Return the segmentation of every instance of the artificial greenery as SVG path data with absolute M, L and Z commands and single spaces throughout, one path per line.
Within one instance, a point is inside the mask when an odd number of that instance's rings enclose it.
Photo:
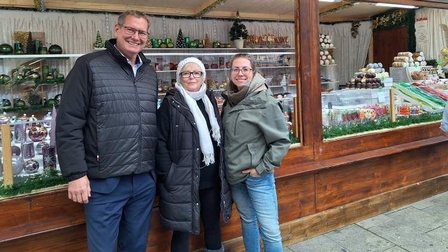
M 426 113 L 420 115 L 405 117 L 398 117 L 396 121 L 392 122 L 389 117 L 368 121 L 355 121 L 348 123 L 333 126 L 323 127 L 323 135 L 324 139 L 329 139 L 348 135 L 360 133 L 377 130 L 386 129 L 396 128 L 402 126 L 408 126 L 412 124 L 416 124 L 421 123 L 439 121 L 442 117 L 442 113 Z
M 36 53 L 35 48 L 35 46 L 33 42 L 32 36 L 32 32 L 30 31 L 28 34 L 27 40 L 26 51 L 27 54 L 34 54 Z
M 245 25 L 242 22 L 239 17 L 239 12 L 237 12 L 237 16 L 233 23 L 233 24 L 229 32 L 229 36 L 231 41 L 238 39 L 246 39 L 248 36 L 248 32 Z
M 96 38 L 94 45 L 95 48 L 104 48 L 105 44 L 102 39 L 101 35 L 99 31 L 97 31 Z
M 58 105 L 56 104 L 49 104 L 45 105 L 37 105 L 26 107 L 22 107 L 6 108 L 2 108 L 0 111 L 3 112 L 10 113 L 27 112 L 31 113 L 31 112 L 50 111 L 52 110 L 53 106 L 58 107 Z
M 372 29 L 376 30 L 385 30 L 399 27 L 407 25 L 407 20 L 409 17 L 408 13 L 409 11 L 405 9 L 398 9 L 400 10 L 395 10 L 387 11 L 379 15 L 373 17 Z
M 290 133 L 290 143 L 293 144 L 300 143 L 300 139 L 296 138 L 292 133 L 292 130 Z
M 30 193 L 34 190 L 45 188 L 58 185 L 65 184 L 67 183 L 67 180 L 55 170 L 49 170 L 41 174 L 25 177 L 18 176 L 14 176 L 13 181 L 14 179 L 14 184 L 11 186 L 4 186 L 3 180 L 0 181 L 2 186 L 0 188 L 0 197 L 10 197 L 22 194 Z

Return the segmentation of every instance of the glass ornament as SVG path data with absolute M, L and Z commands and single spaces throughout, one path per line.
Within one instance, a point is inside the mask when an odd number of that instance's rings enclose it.
M 49 147 L 49 144 L 47 142 L 43 141 L 42 141 L 40 142 L 39 142 L 36 146 L 35 150 L 36 154 L 41 155 L 43 154 L 43 148 L 45 147 Z
M 20 156 L 21 152 L 21 148 L 19 146 L 13 145 L 11 147 L 11 151 L 13 155 L 15 155 Z
M 12 156 L 12 161 L 13 175 L 17 175 L 21 173 L 25 167 L 25 163 L 23 158 L 14 154 Z
M 42 149 L 43 167 L 46 170 L 52 170 L 56 169 L 56 148 L 53 146 L 44 146 Z
M 31 126 L 29 131 L 28 132 L 28 136 L 32 142 L 39 142 L 43 140 L 47 137 L 48 133 L 48 131 L 45 126 L 44 126 L 41 124 L 38 124 Z
M 29 159 L 27 158 L 33 158 L 35 155 L 34 143 L 32 142 L 24 142 L 26 143 L 22 143 L 22 154 L 23 158 Z
M 21 143 L 26 142 L 26 124 L 24 123 L 14 124 L 14 137 L 15 141 Z
M 24 169 L 27 174 L 37 173 L 39 169 L 39 164 L 36 160 L 32 159 L 25 161 L 25 165 Z

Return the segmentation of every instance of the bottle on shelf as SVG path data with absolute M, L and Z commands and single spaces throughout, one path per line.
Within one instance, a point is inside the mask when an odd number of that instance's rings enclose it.
M 282 79 L 280 83 L 282 87 L 283 91 L 283 93 L 287 93 L 288 91 L 286 76 L 286 74 L 283 74 L 283 75 Z

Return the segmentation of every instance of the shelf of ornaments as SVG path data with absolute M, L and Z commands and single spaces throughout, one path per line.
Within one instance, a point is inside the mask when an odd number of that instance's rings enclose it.
M 81 56 L 85 54 L 10 54 L 8 55 L 0 55 L 0 59 L 63 59 L 76 58 Z
M 321 81 L 321 85 L 326 85 L 335 83 L 339 83 L 339 81 Z
M 213 62 L 218 63 L 220 59 L 216 58 L 210 59 L 213 57 L 225 57 L 226 60 L 230 59 L 237 51 L 229 52 L 229 48 L 224 50 L 228 52 L 216 52 L 217 49 L 211 49 L 206 52 L 194 52 L 191 50 L 185 51 L 185 49 L 180 49 L 176 52 L 161 53 L 160 50 L 155 50 L 151 53 L 145 53 L 145 56 L 152 60 L 154 64 L 155 63 L 160 64 L 177 63 L 184 58 L 193 56 L 201 59 L 206 64 Z M 294 64 L 289 64 L 283 63 L 282 57 L 285 57 L 286 54 L 291 56 L 288 61 L 293 58 L 294 52 L 286 52 L 272 51 L 268 52 L 264 51 L 252 52 L 247 52 L 253 55 L 257 63 L 261 67 L 277 67 L 293 65 Z M 214 69 L 223 69 L 218 66 Z M 175 49 L 168 49 L 171 50 L 177 50 Z
M 31 68 L 32 72 L 37 72 L 42 73 L 42 67 L 45 66 L 52 67 L 49 69 L 58 68 L 58 69 L 63 68 L 64 72 L 70 70 L 75 60 L 84 54 L 18 54 L 14 55 L 0 55 L 0 74 L 4 75 L 8 75 L 12 72 L 17 69 L 24 68 Z
M 293 53 L 295 52 L 295 48 L 276 47 L 267 48 L 269 47 L 258 48 L 254 47 L 247 47 L 240 49 L 235 48 L 231 47 L 223 48 L 209 48 L 204 47 L 200 48 L 143 48 L 143 53 L 149 52 L 154 53 L 154 51 L 170 51 L 179 52 L 184 51 L 188 52 L 195 53 L 198 51 L 215 52 L 220 53 L 224 53 L 227 51 L 231 51 L 234 53 L 240 53 L 241 51 L 256 52 L 256 53 L 261 52 L 271 53 L 274 52 L 288 52 Z M 96 48 L 93 50 L 104 50 L 104 48 Z
M 295 55 L 295 48 L 245 48 L 241 49 L 233 48 L 143 48 L 142 52 L 143 52 L 145 56 L 150 58 L 157 56 L 193 56 L 197 57 L 204 56 L 232 56 L 237 53 L 246 52 L 257 55 L 269 55 L 288 54 Z M 105 48 L 94 48 L 94 51 L 98 51 L 105 50 Z M 197 51 L 203 51 L 202 53 Z
M 56 170 L 60 170 L 56 161 L 57 157 L 55 151 L 54 144 L 50 137 L 52 118 L 49 112 L 42 120 L 24 121 L 24 118 L 16 118 L 16 122 L 9 122 L 11 140 L 9 146 L 5 146 L 9 143 L 2 142 L 0 150 L 4 161 L 11 158 L 13 171 L 14 180 L 44 173 L 44 167 L 48 168 L 49 164 L 54 164 Z M 7 148 L 11 150 L 11 156 L 7 156 L 6 152 L 3 152 L 3 148 Z M 0 178 L 1 179 L 3 175 L 3 169 L 1 169 Z M 3 115 L 1 119 L 4 120 L 5 116 Z M 48 156 L 50 153 L 51 157 Z M 50 146 L 51 143 L 53 147 Z
M 227 89 L 211 89 L 210 91 L 217 93 L 215 95 L 215 96 L 219 96 L 220 94 L 221 93 Z M 160 90 L 158 94 L 160 100 L 162 98 L 166 95 L 166 91 L 162 91 L 161 93 Z
M 0 60 L 4 63 L 0 68 L 1 71 L 11 73 L 10 75 L 4 74 L 0 74 L 0 87 L 2 103 L 0 105 L 2 112 L 6 112 L 11 114 L 16 113 L 46 113 L 54 104 L 55 98 L 62 92 L 62 88 L 65 78 L 64 74 L 59 71 L 60 59 L 66 59 L 70 57 L 78 57 L 82 54 L 50 54 L 46 55 L 38 54 L 36 55 L 1 55 Z M 55 59 L 55 62 L 48 59 Z M 11 60 L 17 60 L 12 63 Z
M 261 69 L 259 70 L 266 69 L 280 69 L 291 68 L 295 68 L 295 66 L 262 66 L 264 67 L 257 66 L 257 69 Z M 208 71 L 229 71 L 232 69 L 228 68 L 209 68 L 205 70 Z M 160 73 L 176 73 L 176 70 L 158 70 L 155 72 Z
M 66 68 L 71 69 L 73 63 L 64 61 L 70 59 L 75 60 L 84 54 L 14 54 L 10 55 L 0 55 L 0 75 L 1 73 L 0 81 L 0 85 L 6 84 L 7 80 L 2 79 L 6 76 L 10 79 L 13 79 L 13 72 L 26 69 L 34 75 L 28 76 L 22 75 L 19 79 L 13 80 L 13 84 L 20 84 L 23 82 L 34 79 L 37 84 L 46 83 L 50 84 L 56 81 L 63 82 L 62 77 L 56 80 L 57 76 L 54 76 L 54 79 L 50 79 L 41 78 L 42 74 L 42 70 L 44 66 L 48 67 L 49 71 L 56 69 L 58 73 L 60 73 L 59 68 Z M 59 60 L 65 60 L 62 62 Z
M 17 85 L 3 85 L 0 89 L 2 92 L 1 98 L 3 99 L 0 107 L 2 112 L 5 112 L 9 114 L 20 113 L 34 113 L 41 114 L 51 110 L 53 106 L 57 106 L 60 98 L 60 93 L 62 92 L 63 80 L 51 83 L 47 81 L 47 82 L 38 84 L 33 81 L 27 81 Z

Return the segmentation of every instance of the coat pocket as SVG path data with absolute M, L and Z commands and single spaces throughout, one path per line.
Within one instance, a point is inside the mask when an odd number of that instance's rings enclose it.
M 169 170 L 167 174 L 163 183 L 165 184 L 165 187 L 168 191 L 173 188 L 173 178 L 177 165 L 175 163 L 171 163 Z

